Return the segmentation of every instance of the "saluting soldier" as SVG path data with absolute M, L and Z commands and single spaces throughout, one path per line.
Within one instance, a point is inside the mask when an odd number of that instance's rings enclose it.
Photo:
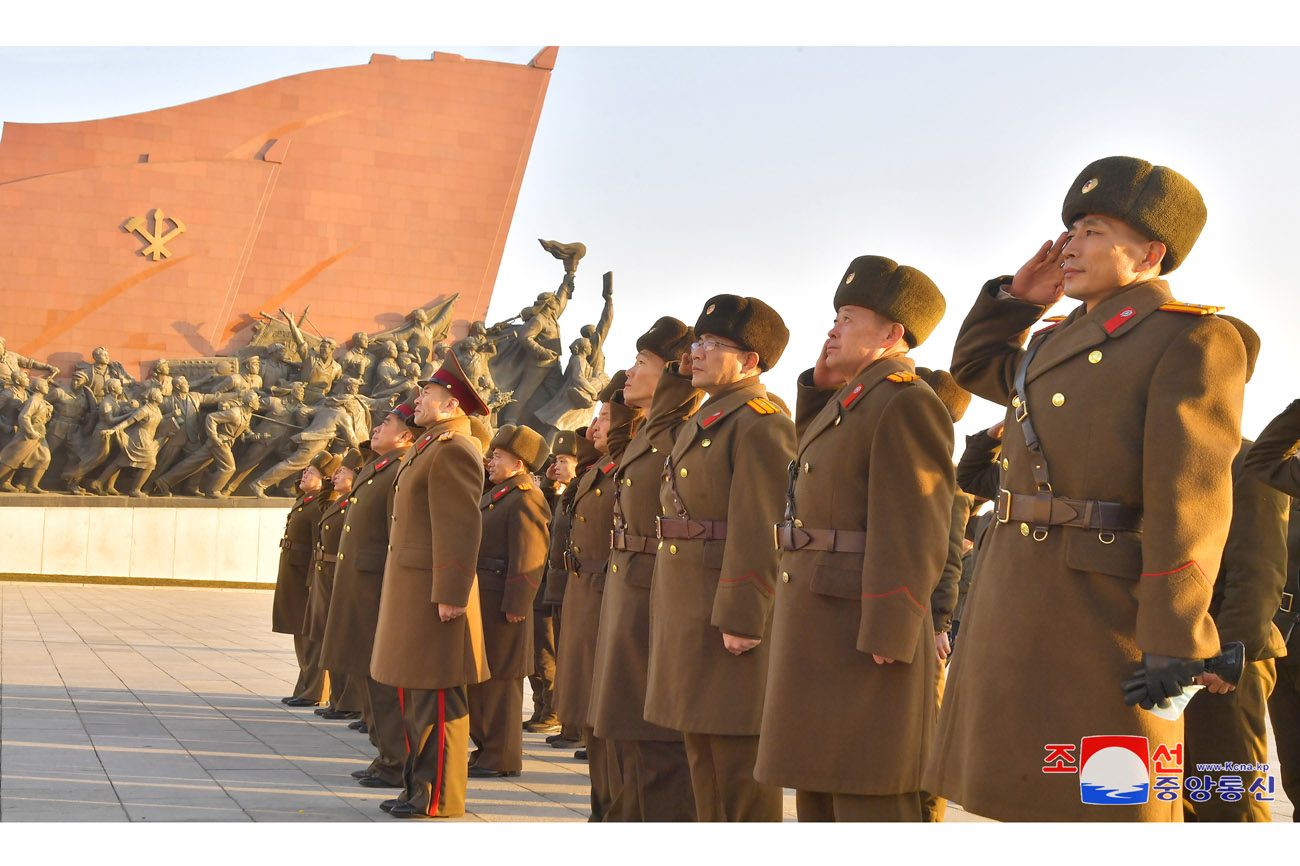
M 933 727 L 936 655 L 929 602 L 946 562 L 955 484 L 952 462 L 953 425 L 944 403 L 918 375 L 907 353 L 925 340 L 943 317 L 945 299 L 923 272 L 876 255 L 852 260 L 834 294 L 836 318 L 815 367 L 800 376 L 796 423 L 801 439 L 790 472 L 784 517 L 776 533 L 782 552 L 772 628 L 772 653 L 755 776 L 761 783 L 796 788 L 796 807 L 800 821 L 921 821 L 920 775 Z
M 422 383 L 415 407 L 415 422 L 425 430 L 398 468 L 390 533 L 371 667 L 374 680 L 399 688 L 408 753 L 403 769 L 404 792 L 380 806 L 396 818 L 458 817 L 464 813 L 468 760 L 468 708 L 465 685 L 486 680 L 490 675 L 485 655 L 478 582 L 474 571 L 483 527 L 477 508 L 483 489 L 482 447 L 471 435 L 470 415 L 487 415 L 488 409 L 450 353 L 439 370 Z
M 334 578 L 340 541 L 345 523 L 345 513 L 351 504 L 350 495 L 356 475 L 363 463 L 361 452 L 350 448 L 330 476 L 336 497 L 323 509 L 314 531 L 313 569 L 309 599 L 305 616 L 305 627 L 310 638 L 321 644 L 322 662 L 328 672 L 330 681 L 330 699 L 327 707 L 316 710 L 316 714 L 328 719 L 355 719 L 360 717 L 363 683 L 357 678 L 330 667 L 324 660 L 324 643 L 329 611 L 333 603 Z
M 1244 646 L 1245 666 L 1235 686 L 1208 671 L 1198 679 L 1206 688 L 1194 696 L 1185 710 L 1185 765 L 1190 775 L 1203 763 L 1262 766 L 1268 763 L 1266 705 L 1277 679 L 1274 658 L 1287 652 L 1285 642 L 1272 620 L 1283 594 L 1286 573 L 1288 497 L 1244 472 L 1244 461 L 1254 443 L 1244 438 L 1232 465 L 1233 491 L 1232 519 L 1220 571 L 1214 586 L 1209 611 L 1213 617 L 1221 646 L 1239 640 Z M 1197 804 L 1183 791 L 1184 820 L 1204 822 L 1271 822 L 1270 804 L 1249 791 L 1253 784 L 1266 784 L 1267 772 L 1232 770 L 1196 774 L 1213 778 L 1216 795 L 1221 790 L 1219 780 L 1226 775 L 1242 780 L 1243 794 L 1236 802 L 1216 796 Z M 1246 382 L 1251 380 L 1261 343 L 1256 332 L 1242 320 L 1222 316 L 1237 328 L 1246 348 Z
M 563 601 L 565 626 L 559 646 L 555 692 L 556 711 L 565 724 L 580 725 L 588 757 L 591 808 L 590 821 L 620 821 L 622 785 L 621 754 L 616 743 L 594 736 L 590 705 L 595 651 L 613 527 L 614 474 L 621 456 L 643 417 L 641 410 L 625 406 L 616 399 L 627 376 L 620 370 L 598 395 L 602 405 L 590 429 L 595 450 L 602 456 L 577 479 L 575 494 L 566 507 L 570 514 L 569 531 L 564 557 L 569 575 Z
M 1297 626 L 1300 621 L 1300 458 L 1295 456 L 1300 440 L 1300 400 L 1295 400 L 1265 427 L 1245 458 L 1244 464 L 1249 474 L 1291 497 L 1287 542 L 1288 555 L 1285 587 L 1273 619 L 1289 651 L 1276 664 L 1276 684 L 1267 700 L 1280 767 L 1279 777 L 1282 787 L 1293 804 L 1300 803 L 1300 630 Z
M 532 672 L 533 658 L 531 613 L 533 600 L 541 583 L 548 547 L 548 526 L 550 514 L 541 491 L 532 483 L 531 472 L 541 467 L 550 452 L 545 440 L 530 427 L 508 425 L 501 427 L 491 441 L 487 472 L 493 487 L 481 496 L 482 539 L 477 562 L 483 618 L 484 646 L 492 678 L 469 687 L 470 737 L 477 746 L 468 775 L 478 778 L 518 776 L 522 769 L 522 725 L 523 678 Z
M 315 570 L 313 559 L 315 529 L 325 508 L 335 496 L 330 478 L 341 461 L 341 456 L 322 451 L 302 472 L 298 485 L 301 492 L 289 510 L 284 535 L 280 543 L 281 550 L 272 613 L 272 632 L 292 634 L 300 672 L 292 695 L 280 700 L 291 707 L 316 706 L 324 702 L 329 690 L 328 676 L 320 658 L 321 643 L 309 635 L 306 626 L 306 614 L 311 576 Z
M 1205 223 L 1206 209 L 1197 188 L 1173 170 L 1129 157 L 1109 157 L 1088 165 L 1069 188 L 1061 212 L 1068 231 L 1042 248 L 1015 276 L 994 278 L 981 289 L 955 343 L 952 371 L 957 383 L 988 400 L 1009 405 L 1003 436 L 998 518 L 980 553 L 924 786 L 975 813 L 1000 820 L 1181 820 L 1181 804 L 1150 795 L 1145 803 L 1093 805 L 1082 762 L 1083 736 L 1109 735 L 1145 736 L 1152 750 L 1182 742 L 1183 724 L 1146 711 L 1182 692 L 1200 663 L 1220 650 L 1208 607 L 1231 515 L 1231 462 L 1239 447 L 1246 353 L 1236 330 L 1207 307 L 1176 302 L 1163 276 L 1183 262 Z M 1063 294 L 1082 303 L 1061 321 L 1041 329 L 1021 348 L 1025 333 Z M 1052 755 L 1063 772 L 1042 772 Z M 1025 667 L 1027 651 L 1035 675 L 1014 676 Z
M 697 338 L 691 349 L 692 384 L 710 396 L 690 422 L 683 425 L 666 460 L 660 496 L 664 516 L 658 519 L 658 547 L 651 589 L 650 649 L 645 720 L 683 732 L 699 821 L 781 821 L 782 788 L 756 781 L 753 775 L 770 647 L 771 611 L 779 569 L 771 528 L 779 521 L 786 491 L 786 468 L 794 454 L 795 433 L 792 421 L 758 378 L 776 364 L 788 340 L 788 330 L 778 313 L 759 299 L 720 294 L 708 300 L 694 327 Z
M 636 342 L 637 358 L 627 371 L 622 393 L 611 402 L 611 411 L 640 410 L 649 414 L 621 456 L 615 471 L 612 545 L 597 633 L 589 716 L 595 737 L 613 742 L 621 760 L 622 791 L 617 821 L 694 821 L 696 813 L 686 752 L 680 732 L 645 721 L 643 714 L 646 694 L 650 623 L 650 589 L 658 540 L 655 535 L 656 518 L 661 515 L 659 496 L 664 457 L 671 449 L 679 430 L 698 408 L 705 393 L 692 385 L 689 370 L 681 374 L 679 361 L 694 341 L 694 331 L 674 317 L 662 317 Z
M 346 675 L 361 685 L 362 717 L 378 756 L 356 777 L 362 787 L 402 787 L 406 751 L 398 689 L 376 682 L 369 673 L 380 603 L 380 593 L 387 554 L 397 466 L 415 442 L 414 407 L 403 402 L 389 411 L 372 432 L 370 443 L 374 458 L 363 466 L 353 483 L 347 508 L 343 513 L 343 527 L 321 655 L 323 664 L 332 671 Z

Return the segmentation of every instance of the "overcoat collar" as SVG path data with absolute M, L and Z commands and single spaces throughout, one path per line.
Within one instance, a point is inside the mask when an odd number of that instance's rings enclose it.
M 481 499 L 480 509 L 485 510 L 488 506 L 498 502 L 512 491 L 518 489 L 530 490 L 533 486 L 533 480 L 530 474 L 525 471 L 513 476 L 485 493 Z
M 852 380 L 842 386 L 826 404 L 805 430 L 799 444 L 799 453 L 803 452 L 817 436 L 836 424 L 837 419 L 861 405 L 866 394 L 886 380 L 889 375 L 900 373 L 913 374 L 915 369 L 914 361 L 905 355 L 891 355 L 871 363 Z
M 749 377 L 727 387 L 707 400 L 682 429 L 674 445 L 672 458 L 675 462 L 688 449 L 701 431 L 708 431 L 712 429 L 727 416 L 753 399 L 759 397 L 766 397 L 767 390 L 758 377 Z

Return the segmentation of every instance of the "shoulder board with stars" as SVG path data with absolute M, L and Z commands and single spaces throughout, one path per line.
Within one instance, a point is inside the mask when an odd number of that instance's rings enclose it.
M 759 397 L 749 401 L 745 404 L 758 414 L 763 415 L 778 413 L 782 410 L 773 402 L 765 398 Z
M 516 489 L 521 491 L 525 491 L 532 490 L 534 486 L 530 483 L 526 482 L 518 485 Z
M 1226 308 L 1222 306 L 1205 305 L 1188 303 L 1177 301 L 1172 301 L 1160 306 L 1159 309 L 1163 311 L 1176 312 L 1194 315 L 1212 315 L 1221 311 Z
M 441 434 L 437 437 L 437 441 L 447 441 L 452 439 L 455 435 L 454 431 L 449 430 Z
M 897 383 L 906 383 L 914 381 L 920 378 L 919 376 L 913 373 L 901 372 L 889 374 L 886 378 L 889 381 Z

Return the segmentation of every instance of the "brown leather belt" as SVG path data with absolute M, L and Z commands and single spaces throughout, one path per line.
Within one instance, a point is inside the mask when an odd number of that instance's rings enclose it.
M 1282 598 L 1279 607 L 1279 611 L 1283 613 L 1293 613 L 1295 594 L 1283 591 Z
M 611 548 L 615 550 L 623 550 L 643 554 L 655 554 L 657 550 L 658 538 L 629 535 L 625 531 L 611 530 Z
M 774 528 L 776 536 L 777 548 L 783 550 L 809 550 L 858 553 L 865 553 L 866 532 L 860 531 L 816 529 L 809 529 L 782 524 L 776 524 Z
M 313 550 L 309 544 L 301 544 L 292 542 L 287 538 L 283 538 L 280 543 L 280 549 L 298 552 L 304 552 Z
M 1114 502 L 1098 500 L 1079 500 L 1062 497 L 1052 497 L 1049 525 L 1069 526 L 1100 531 L 1119 531 L 1140 532 L 1142 527 L 1143 509 Z M 1013 521 L 1033 523 L 1035 519 L 1034 504 L 1036 496 L 1013 493 L 1005 489 L 1000 489 L 995 512 L 997 520 L 1002 523 Z
M 727 525 L 725 521 L 679 519 L 663 517 L 656 517 L 656 530 L 657 538 L 687 539 L 702 540 L 722 540 L 726 538 Z
M 503 558 L 478 557 L 476 564 L 477 570 L 496 572 L 503 572 L 507 570 L 508 566 L 507 560 Z
M 564 550 L 563 557 L 565 570 L 578 574 L 604 574 L 609 559 L 582 559 L 574 555 L 571 550 Z
M 313 560 L 317 562 L 337 562 L 338 558 L 336 554 L 327 554 L 317 550 L 313 556 Z

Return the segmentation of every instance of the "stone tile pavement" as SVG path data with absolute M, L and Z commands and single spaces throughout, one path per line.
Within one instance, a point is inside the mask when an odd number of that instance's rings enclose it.
M 211 822 L 391 821 L 377 806 L 395 792 L 360 788 L 348 773 L 369 763 L 369 741 L 342 722 L 321 720 L 308 709 L 289 709 L 280 703 L 298 674 L 290 637 L 270 633 L 270 591 L 0 582 L 0 821 Z M 525 734 L 525 770 L 517 780 L 470 780 L 466 821 L 582 821 L 589 814 L 586 764 L 545 744 L 543 735 Z M 948 821 L 982 821 L 950 804 Z M 1292 809 L 1279 792 L 1274 815 L 1289 819 Z M 786 820 L 794 820 L 794 794 L 785 792 Z

